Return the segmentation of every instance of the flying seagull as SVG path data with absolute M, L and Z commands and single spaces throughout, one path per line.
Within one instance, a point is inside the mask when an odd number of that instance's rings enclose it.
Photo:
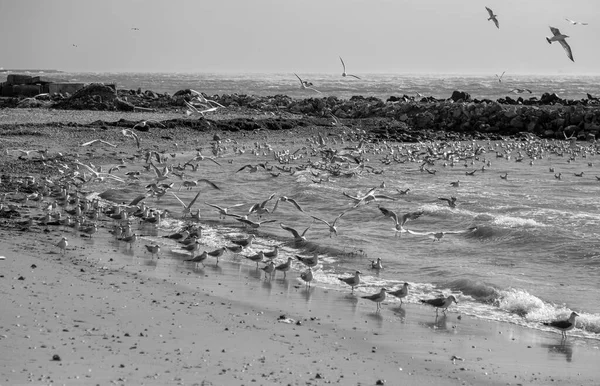
M 566 39 L 570 36 L 564 35 L 560 32 L 558 28 L 551 27 L 549 27 L 553 35 L 551 38 L 546 37 L 546 39 L 550 45 L 553 41 L 558 41 L 564 49 L 566 53 L 570 60 L 574 61 L 571 49 L 569 45 L 566 41 Z
M 345 64 L 343 60 L 340 55 L 340 60 L 343 66 L 343 70 L 342 77 L 348 77 L 346 76 L 357 78 L 355 79 L 360 79 L 359 77 L 355 75 L 349 74 L 346 72 L 346 68 Z
M 567 18 L 564 19 L 573 25 L 588 25 L 588 23 L 584 22 L 575 21 Z
M 294 73 L 295 76 L 297 77 L 301 84 L 301 88 L 304 89 L 309 89 L 314 91 L 318 93 L 322 93 L 311 86 L 313 86 L 313 84 L 311 82 L 305 81 L 301 79 L 298 75 Z
M 495 74 L 498 79 L 499 84 L 500 83 L 502 82 L 502 78 L 505 73 L 505 72 L 504 70 L 500 76 L 499 76 L 496 74 Z
M 491 9 L 486 6 L 487 7 L 485 7 L 488 12 L 488 13 L 490 17 L 486 20 L 492 20 L 498 29 L 499 29 L 499 23 L 497 18 L 497 14 L 496 16 Z

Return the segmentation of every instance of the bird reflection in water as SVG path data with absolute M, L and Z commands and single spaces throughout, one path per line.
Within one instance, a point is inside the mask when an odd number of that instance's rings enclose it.
M 429 322 L 421 323 L 424 325 L 436 331 L 438 331 L 449 332 L 454 333 L 456 330 L 453 325 L 449 330 L 448 325 L 447 315 L 443 314 L 440 316 L 436 316 L 434 321 L 433 322 Z
M 573 355 L 573 349 L 571 345 L 568 341 L 563 340 L 558 344 L 542 344 L 541 346 L 548 349 L 548 353 L 558 357 L 557 353 L 564 355 L 567 362 L 571 362 Z
M 370 319 L 376 322 L 379 329 L 383 328 L 383 317 L 381 314 L 381 312 L 371 312 L 373 313 L 368 313 L 367 316 Z
M 392 312 L 400 318 L 400 322 L 403 323 L 405 322 L 406 315 L 406 311 L 401 305 L 396 308 L 391 308 Z

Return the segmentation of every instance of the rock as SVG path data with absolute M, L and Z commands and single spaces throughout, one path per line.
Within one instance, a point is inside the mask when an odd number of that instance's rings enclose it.
M 451 99 L 455 102 L 461 101 L 462 100 L 463 102 L 467 102 L 471 100 L 470 94 L 469 94 L 465 92 L 458 91 L 454 91 L 451 96 L 450 99 Z

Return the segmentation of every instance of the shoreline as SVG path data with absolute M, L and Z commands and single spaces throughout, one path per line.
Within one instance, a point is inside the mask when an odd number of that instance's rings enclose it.
M 215 259 L 209 258 L 206 268 L 194 270 L 177 255 L 164 251 L 158 260 L 144 253 L 143 240 L 129 250 L 126 243 L 115 241 L 107 231 L 107 222 L 92 239 L 56 229 L 46 233 L 39 226 L 26 233 L 8 227 L 4 218 L 0 222 L 0 267 L 0 289 L 6 305 L 0 317 L 0 342 L 12 356 L 0 359 L 0 384 L 92 384 L 112 382 L 118 384 L 260 384 L 376 384 L 379 379 L 387 384 L 460 385 L 550 384 L 556 382 L 571 384 L 594 384 L 600 352 L 597 341 L 570 337 L 563 344 L 559 333 L 534 331 L 515 325 L 473 318 L 450 308 L 446 318 L 435 318 L 434 309 L 410 302 L 399 308 L 395 301 L 385 301 L 380 313 L 375 313 L 375 304 L 345 291 L 317 288 L 307 291 L 292 271 L 284 282 L 280 272 L 271 283 L 257 277 L 255 267 L 227 258 L 215 266 Z M 81 161 L 113 158 L 114 149 L 82 151 L 78 144 L 97 137 L 117 142 L 122 153 L 135 151 L 134 144 L 112 128 L 68 126 L 34 128 L 42 135 L 20 134 L 0 136 L 0 149 L 12 142 L 34 147 L 44 145 L 69 154 L 76 150 Z M 166 135 L 190 151 L 189 135 L 193 133 L 201 141 L 208 141 L 217 130 L 200 131 L 175 128 L 143 132 L 144 147 L 164 144 Z M 265 132 L 236 132 L 234 140 L 250 144 Z M 65 257 L 54 246 L 64 232 L 70 239 Z M 1 154 L 2 174 L 11 173 L 8 155 Z M 84 112 L 76 118 L 95 121 L 98 117 L 95 112 Z M 320 128 L 302 128 L 305 137 L 320 132 Z M 43 125 L 48 116 L 35 114 L 30 118 Z M 42 209 L 31 206 L 37 215 Z M 56 353 L 61 361 L 51 360 Z
M 0 318 L 2 322 L 1 343 L 15 355 L 0 361 L 0 383 L 45 382 L 55 384 L 111 382 L 141 384 L 197 384 L 202 380 L 217 384 L 346 384 L 375 384 L 379 379 L 391 384 L 453 385 L 458 384 L 548 384 L 554 382 L 573 384 L 592 384 L 597 376 L 595 366 L 600 358 L 597 342 L 574 338 L 561 342 L 560 334 L 529 330 L 523 327 L 478 319 L 449 310 L 446 316 L 435 317 L 433 309 L 424 305 L 383 302 L 381 313 L 375 313 L 375 304 L 344 291 L 318 288 L 307 290 L 292 272 L 285 281 L 280 275 L 268 282 L 259 277 L 255 267 L 230 260 L 208 261 L 205 268 L 193 269 L 174 254 L 163 253 L 159 260 L 144 253 L 139 243 L 130 251 L 102 228 L 96 238 L 85 239 L 69 234 L 69 247 L 63 257 L 53 245 L 61 232 L 12 234 L 2 229 L 0 247 L 7 259 L 1 261 L 0 291 L 4 294 L 6 306 Z M 55 354 L 60 356 L 60 361 L 51 360 Z

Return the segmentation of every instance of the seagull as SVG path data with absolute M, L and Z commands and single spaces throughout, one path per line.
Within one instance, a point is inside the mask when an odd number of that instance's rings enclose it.
M 447 202 L 450 208 L 455 208 L 456 206 L 456 197 L 452 196 L 453 197 L 447 198 L 439 197 L 438 200 L 442 200 Z
M 314 91 L 318 93 L 322 93 L 321 92 L 310 86 L 314 85 L 313 84 L 307 81 L 303 81 L 298 75 L 294 73 L 294 74 L 299 80 L 301 84 L 301 88 L 304 89 L 309 89 Z
M 146 250 L 151 253 L 152 257 L 154 257 L 155 253 L 157 256 L 160 251 L 160 245 L 156 244 L 152 245 L 145 245 Z
M 265 208 L 266 204 L 274 198 L 275 194 L 274 192 L 269 198 L 259 203 L 254 204 L 249 210 L 248 214 L 256 213 L 259 217 L 263 214 L 265 213 L 269 213 L 269 212 L 268 208 Z
M 452 303 L 453 302 L 459 304 L 454 296 L 455 295 L 451 295 L 446 298 L 423 299 L 420 300 L 421 303 L 428 304 L 436 308 L 436 315 L 438 315 L 438 309 L 442 308 L 444 313 L 446 312 L 448 308 Z
M 226 247 L 222 247 L 210 252 L 207 252 L 208 255 L 216 258 L 217 262 L 216 263 L 217 265 L 219 261 L 219 257 L 223 255 L 223 254 L 227 249 Z
M 367 192 L 364 196 L 352 196 L 346 193 L 347 192 L 342 192 L 343 195 L 353 200 L 355 204 L 353 207 L 354 208 L 358 207 L 361 203 L 367 204 L 378 199 L 382 199 L 397 200 L 394 198 L 386 195 L 380 194 L 375 194 L 376 186 Z
M 347 277 L 338 277 L 339 280 L 351 286 L 352 290 L 352 294 L 353 292 L 355 287 L 359 285 L 361 281 L 360 280 L 360 276 L 361 272 L 357 270 L 354 275 L 355 276 Z
M 273 273 L 275 270 L 275 265 L 273 261 L 270 261 L 268 264 L 261 268 L 265 273 L 265 281 L 267 277 L 267 276 L 268 274 L 271 279 L 273 274 Z
M 380 312 L 380 303 L 384 301 L 386 297 L 386 293 L 387 289 L 385 288 L 381 288 L 380 292 L 375 294 L 366 296 L 362 296 L 362 298 L 370 300 L 376 303 L 377 304 L 377 308 L 376 312 Z
M 256 262 L 256 266 L 258 270 L 258 264 L 263 261 L 264 256 L 264 252 L 262 251 L 257 252 L 259 253 L 250 256 L 246 256 L 244 257 L 252 261 Z
M 506 181 L 508 174 L 506 171 L 504 175 L 500 175 L 501 180 L 502 179 L 505 179 Z
M 284 279 L 286 278 L 286 274 L 291 268 L 292 257 L 288 257 L 286 262 L 278 265 L 275 268 L 276 271 L 282 271 L 284 274 Z
M 588 25 L 588 23 L 584 22 L 575 21 L 567 18 L 564 19 L 573 25 Z
M 322 219 L 315 216 L 311 216 L 312 218 L 325 224 L 329 227 L 330 235 L 330 239 L 334 233 L 337 237 L 337 229 L 336 225 L 337 221 L 347 212 L 343 212 L 337 216 L 332 223 L 327 222 L 327 221 Z
M 132 27 L 131 30 L 138 31 L 139 31 L 139 28 L 135 27 Z
M 259 166 L 266 170 L 266 164 L 264 163 L 260 163 L 256 165 L 249 164 L 245 165 L 236 171 L 236 173 L 237 173 L 247 168 L 248 168 L 251 173 L 254 173 L 258 171 L 258 168 Z
M 500 83 L 502 82 L 502 78 L 505 73 L 505 72 L 504 70 L 500 76 L 499 76 L 496 74 L 495 74 L 498 79 L 499 84 Z
M 305 265 L 310 268 L 315 267 L 318 263 L 318 254 L 316 253 L 311 257 L 304 257 L 297 255 L 295 255 L 296 259 L 298 260 Z
M 533 92 L 529 89 L 516 88 L 510 91 L 511 92 L 517 94 L 526 93 L 524 92 L 531 93 Z
M 100 143 L 105 144 L 112 147 L 117 147 L 117 145 L 112 144 L 106 141 L 100 139 L 96 139 L 82 144 L 79 146 L 84 147 L 89 146 L 94 144 L 96 143 Z
M 203 117 L 204 117 L 205 113 L 216 111 L 219 108 L 215 106 L 208 108 L 204 110 L 198 110 L 195 106 L 188 102 L 184 100 L 185 105 L 189 108 L 185 112 L 187 116 L 195 115 L 199 115 Z
M 550 322 L 546 322 L 542 323 L 546 326 L 549 326 L 560 330 L 562 335 L 563 339 L 566 339 L 566 332 L 573 329 L 575 326 L 575 318 L 580 315 L 575 312 L 572 312 L 567 320 L 559 320 Z
M 375 269 L 378 270 L 383 269 L 382 259 L 381 258 L 377 258 L 377 259 L 372 261 L 371 264 L 371 269 Z
M 183 260 L 187 262 L 192 262 L 196 264 L 196 267 L 200 262 L 204 267 L 204 259 L 205 261 L 208 257 L 208 254 L 205 250 L 203 253 L 191 259 Z M 198 245 L 197 241 L 196 244 L 197 245 Z
M 280 196 L 282 197 L 279 197 L 274 206 L 271 213 L 274 213 L 278 206 L 278 204 L 280 201 L 289 202 L 295 206 L 299 211 L 304 212 L 304 211 L 297 202 L 293 199 L 289 198 L 285 196 Z
M 379 207 L 379 209 L 384 216 L 389 217 L 395 222 L 395 228 L 396 232 L 400 232 L 404 231 L 404 224 L 409 220 L 414 220 L 420 217 L 425 211 L 418 211 L 405 213 L 405 214 L 399 217 L 397 213 L 383 207 Z
M 561 45 L 565 51 L 567 55 L 570 60 L 574 61 L 571 49 L 569 45 L 566 41 L 566 39 L 570 36 L 564 35 L 560 32 L 558 28 L 552 27 L 551 26 L 549 27 L 553 35 L 551 38 L 546 37 L 546 39 L 550 45 L 553 41 L 558 41 Z
M 394 291 L 390 291 L 389 294 L 394 296 L 400 299 L 401 305 L 402 303 L 402 299 L 408 295 L 408 290 L 409 284 L 405 282 L 403 286 L 403 287 L 398 290 Z
M 279 250 L 279 246 L 277 245 L 276 244 L 273 248 L 273 250 L 268 252 L 264 252 L 264 257 L 269 259 L 271 260 L 275 259 L 278 255 Z
M 122 129 L 121 133 L 126 137 L 130 138 L 134 138 L 136 141 L 137 147 L 140 148 L 140 141 L 138 135 L 135 133 L 130 129 Z
M 185 215 L 190 213 L 191 212 L 191 208 L 192 206 L 198 198 L 202 191 L 198 191 L 198 192 L 191 202 L 187 205 L 174 193 L 172 191 L 171 193 L 181 204 L 183 206 L 183 210 L 182 212 L 185 218 Z M 201 179 L 197 181 L 200 181 L 205 182 L 215 189 L 220 190 L 220 188 L 216 185 L 210 181 L 205 179 Z
M 300 278 L 304 281 L 309 288 L 311 286 L 311 282 L 313 279 L 313 273 L 311 267 L 307 267 L 309 268 L 304 272 L 301 273 Z
M 220 215 L 219 218 L 222 219 L 226 218 L 226 217 L 229 213 L 228 214 L 229 209 L 243 205 L 244 204 L 237 204 L 227 207 L 221 207 L 217 205 L 205 202 L 205 204 L 214 208 L 218 210 Z
M 231 242 L 237 245 L 243 247 L 241 248 L 246 248 L 251 246 L 252 242 L 256 236 L 253 234 L 251 234 L 247 237 L 249 238 L 238 240 L 231 240 Z
M 346 68 L 345 64 L 343 60 L 340 55 L 340 60 L 343 66 L 343 70 L 342 77 L 346 77 L 348 76 L 353 77 L 357 79 L 362 79 L 355 75 L 349 74 L 346 72 Z
M 497 18 L 497 14 L 496 16 L 491 9 L 486 6 L 487 7 L 485 7 L 490 17 L 486 20 L 492 20 L 498 29 L 499 29 L 499 23 Z
M 216 189 L 220 190 L 220 189 L 217 185 L 210 181 L 206 179 L 200 179 L 196 180 L 189 180 L 183 181 L 179 189 L 179 191 L 184 187 L 188 190 L 192 190 L 193 187 L 198 186 L 199 182 L 204 182 Z
M 294 240 L 297 242 L 306 241 L 306 239 L 305 235 L 312 225 L 312 224 L 307 227 L 301 235 L 299 232 L 292 228 L 283 224 L 284 223 L 280 223 L 281 228 L 290 232 L 291 232 L 294 237 Z
M 262 224 L 275 222 L 278 220 L 273 219 L 262 221 L 257 221 L 257 222 L 241 217 L 243 218 L 236 218 L 236 220 L 245 224 L 246 225 L 252 227 L 250 228 L 258 229 Z
M 62 237 L 61 240 L 55 245 L 61 249 L 61 254 L 64 254 L 68 245 L 68 242 L 66 237 Z

